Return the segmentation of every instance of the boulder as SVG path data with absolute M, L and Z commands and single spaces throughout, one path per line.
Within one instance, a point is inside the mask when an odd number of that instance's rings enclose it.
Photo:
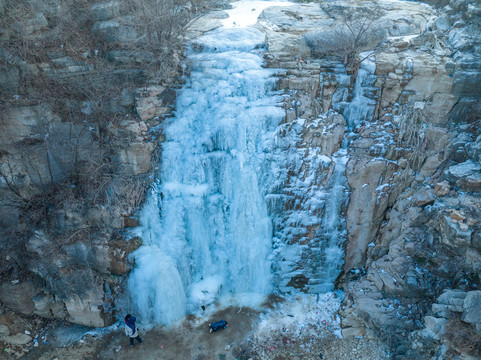
M 65 305 L 62 301 L 55 301 L 54 296 L 48 294 L 45 295 L 40 295 L 36 296 L 32 299 L 35 305 L 35 310 L 32 312 L 35 314 L 43 317 L 50 318 L 52 317 L 62 319 L 67 316 Z
M 446 148 L 449 144 L 451 137 L 450 133 L 449 133 L 448 129 L 442 127 L 436 126 L 429 126 L 425 131 L 426 136 L 428 140 L 427 148 L 426 149 L 436 153 L 435 155 L 439 155 L 439 160 L 444 160 L 443 153 Z M 447 111 L 442 115 L 446 118 Z M 429 119 L 428 121 L 432 123 Z
M 479 273 L 481 270 L 481 252 L 472 248 L 468 248 L 466 251 L 466 268 L 474 273 Z
M 426 54 L 421 55 L 412 53 L 412 77 L 404 88 L 404 92 L 411 92 L 409 100 L 418 101 L 433 101 L 437 94 L 436 103 L 429 107 L 429 122 L 436 125 L 444 125 L 447 119 L 447 115 L 452 106 L 456 103 L 457 99 L 449 95 L 453 82 L 453 78 L 448 75 L 443 65 L 436 61 L 434 56 Z M 444 115 L 437 118 L 431 117 L 435 113 L 439 115 Z M 445 96 L 439 97 L 439 94 L 448 94 Z M 441 113 L 436 109 L 442 109 Z M 449 102 L 445 101 L 450 98 Z
M 464 301 L 467 294 L 466 292 L 461 290 L 455 289 L 446 289 L 438 298 L 435 303 L 433 303 L 431 308 L 433 313 L 436 317 L 440 317 L 448 319 L 453 312 L 458 313 L 463 313 L 464 309 L 463 308 Z
M 460 225 L 451 221 L 451 218 L 446 216 L 442 216 L 439 222 L 440 238 L 441 242 L 449 246 L 459 254 L 463 253 L 468 245 L 469 246 L 471 242 L 471 238 L 472 230 L 468 230 L 464 231 L 460 229 Z
M 107 59 L 112 62 L 116 64 L 122 65 L 129 64 L 141 64 L 147 61 L 153 61 L 154 56 L 151 52 L 143 51 L 121 50 L 111 50 L 106 53 Z
M 476 231 L 478 232 L 473 233 L 472 240 L 472 247 L 477 250 L 480 251 L 481 249 L 481 233 L 480 231 Z
M 426 334 L 427 333 L 431 335 L 430 337 L 437 340 L 441 339 L 445 332 L 445 326 L 448 321 L 448 319 L 444 318 L 439 318 L 431 316 L 427 316 L 424 318 L 425 326 L 425 330 L 428 330 L 424 333 Z
M 345 265 L 345 271 L 349 271 L 352 268 L 358 268 L 364 266 L 368 244 L 373 240 L 375 231 L 388 205 L 390 187 L 387 183 L 386 186 L 379 186 L 380 178 L 389 179 L 394 171 L 394 168 L 389 165 L 386 160 L 376 159 L 351 157 L 347 165 L 346 172 L 351 191 L 349 206 L 347 212 L 348 242 L 346 246 Z
M 136 175 L 145 174 L 151 170 L 151 157 L 153 152 L 155 148 L 155 144 L 151 142 L 136 142 L 129 144 L 129 149 L 120 149 L 118 153 L 118 157 L 114 158 L 118 162 L 120 166 L 131 174 Z
M 380 271 L 374 272 L 372 279 L 379 290 L 391 294 L 398 294 L 404 290 L 400 287 L 396 279 L 389 273 L 386 270 L 382 269 Z
M 385 307 L 381 305 L 379 299 L 374 299 L 367 297 L 358 297 L 356 305 L 356 310 L 360 318 L 362 318 L 368 325 L 373 326 L 379 328 L 385 328 L 395 326 L 400 324 L 400 323 L 396 315 L 396 310 L 392 307 Z
M 157 116 L 170 113 L 175 102 L 176 95 L 174 90 L 161 86 L 156 85 L 148 87 L 136 89 L 135 94 L 135 105 L 138 116 L 139 115 L 140 119 L 144 121 L 149 120 Z
M 468 144 L 466 144 L 465 149 L 468 156 L 474 161 L 478 163 L 481 163 L 481 136 L 480 134 L 475 141 Z
M 463 147 L 464 149 L 464 146 L 470 143 L 472 143 L 473 139 L 471 134 L 464 132 L 462 132 L 456 136 L 451 142 L 450 146 L 454 149 L 456 149 L 460 147 Z
M 449 181 L 456 182 L 462 179 L 475 174 L 481 170 L 481 165 L 471 160 L 468 160 L 464 162 L 456 165 L 451 166 L 445 171 L 445 175 Z
M 481 92 L 481 71 L 478 69 L 468 69 L 470 68 L 460 71 L 455 71 L 453 79 L 453 94 L 457 96 L 466 97 L 478 97 Z M 467 67 L 473 65 L 467 64 Z
M 1 171 L 12 179 L 12 186 L 20 190 L 25 198 L 45 190 L 45 185 L 62 181 L 66 179 L 78 163 L 91 159 L 96 147 L 93 137 L 97 135 L 98 126 L 94 124 L 75 124 L 61 121 L 60 117 L 53 112 L 50 106 L 45 105 L 10 108 L 0 114 L 3 127 L 0 136 L 0 150 L 6 151 L 8 155 L 4 156 L 0 165 Z M 11 164 L 15 164 L 14 168 Z
M 440 304 L 449 305 L 454 305 L 458 306 L 462 304 L 466 296 L 466 292 L 458 289 L 447 289 L 437 298 L 436 302 Z
M 110 271 L 112 274 L 119 275 L 124 275 L 130 269 L 131 265 L 126 259 L 129 254 L 134 251 L 141 246 L 142 242 L 141 238 L 135 237 L 127 241 L 123 241 L 121 240 L 112 242 L 108 245 L 110 245 L 111 256 Z
M 25 345 L 29 343 L 33 340 L 32 337 L 26 334 L 22 333 L 17 333 L 17 334 L 10 336 L 5 336 L 5 342 L 6 342 L 13 345 Z
M 446 125 L 448 122 L 448 115 L 451 109 L 458 103 L 459 97 L 448 92 L 451 84 L 446 78 L 442 78 L 442 79 L 448 87 L 444 89 L 444 92 L 435 93 L 429 100 L 426 104 L 424 112 L 425 117 L 429 122 L 433 124 Z M 428 145 L 433 145 L 437 147 L 442 147 L 443 145 L 440 138 L 434 137 L 430 138 L 435 140 Z M 428 137 L 429 135 L 429 129 L 428 131 Z M 442 129 L 445 131 L 447 129 Z
M 344 136 L 344 132 L 346 123 L 342 115 L 329 112 L 324 121 L 320 122 L 317 122 L 317 126 L 310 121 L 306 121 L 303 126 L 302 139 L 303 145 L 306 145 L 310 148 L 315 147 L 319 147 L 321 150 L 320 154 L 331 156 L 340 148 L 341 142 Z
M 468 323 L 475 325 L 479 332 L 481 329 L 481 291 L 471 291 L 466 294 L 463 305 L 463 309 L 464 311 L 462 316 L 462 320 Z
M 109 43 L 113 43 L 128 44 L 138 40 L 138 35 L 136 29 L 130 26 L 122 24 L 116 20 L 109 20 L 105 21 L 100 21 L 94 24 L 92 29 L 92 33 L 96 36 L 102 41 Z
M 90 265 L 89 266 L 98 271 L 105 274 L 108 274 L 109 265 L 110 263 L 109 250 L 107 246 L 97 245 L 91 245 L 87 246 L 84 242 L 77 242 L 70 245 L 64 246 L 64 249 L 67 254 L 72 257 L 80 264 L 86 263 Z
M 43 232 L 39 230 L 40 231 L 35 231 L 33 236 L 27 241 L 26 246 L 27 251 L 34 253 L 42 257 L 44 256 L 51 251 L 51 247 L 50 249 L 51 244 L 49 239 L 47 238 Z
M 391 72 L 394 72 L 396 68 L 402 67 L 401 61 L 400 57 L 398 53 L 388 52 L 382 52 L 376 56 L 376 64 L 375 75 L 386 75 Z
M 460 220 L 462 221 L 466 219 L 466 217 L 464 211 L 453 210 L 450 215 L 451 218 L 455 220 Z
M 360 337 L 364 336 L 366 332 L 366 328 L 364 327 L 349 327 L 345 328 L 342 328 L 342 334 L 343 338 L 351 338 Z
M 444 15 L 445 16 L 441 16 L 435 20 L 434 24 L 436 29 L 439 30 L 444 31 L 442 32 L 449 30 L 451 26 L 450 21 L 448 16 Z
M 461 188 L 467 191 L 476 192 L 477 192 L 481 191 L 481 172 L 480 172 L 473 174 L 469 175 L 466 177 L 459 180 L 459 184 Z
M 37 13 L 31 18 L 25 21 L 18 21 L 13 24 L 13 29 L 18 33 L 24 36 L 28 36 L 48 27 L 48 22 L 43 13 Z
M 23 107 L 16 107 L 10 108 L 1 115 L 4 121 L 2 124 L 2 134 L 0 134 L 1 145 L 2 149 L 4 145 L 10 147 L 20 140 L 27 138 L 36 139 L 41 140 L 39 130 L 49 122 L 59 120 L 59 118 L 54 114 L 48 106 L 43 106 L 39 106 Z
M 448 310 L 448 305 L 442 304 L 434 303 L 431 305 L 431 309 L 433 313 L 433 314 L 439 317 L 448 318 L 451 316 L 451 313 L 449 309 Z
M 204 16 L 200 17 L 191 23 L 187 29 L 186 35 L 187 39 L 192 40 L 202 35 L 207 32 L 215 29 L 223 25 L 221 19 L 225 19 L 229 17 L 228 13 L 224 11 L 213 11 Z
M 454 28 L 449 32 L 449 36 L 448 39 L 451 46 L 453 48 L 457 50 L 464 51 L 469 50 L 472 46 L 472 42 L 469 35 L 468 30 L 464 28 Z
M 429 189 L 421 189 L 414 196 L 417 206 L 424 206 L 433 204 L 436 198 L 434 191 L 435 190 Z
M 92 13 L 92 15 L 95 21 L 105 21 L 113 18 L 119 15 L 119 2 L 117 1 L 112 1 L 107 3 L 102 3 L 93 5 L 91 9 Z
M 134 217 L 124 217 L 124 227 L 136 227 L 140 225 L 139 219 Z
M 104 320 L 103 311 L 103 299 L 102 301 L 103 291 L 100 289 L 93 289 L 89 288 L 85 290 L 89 291 L 81 297 L 77 295 L 73 295 L 65 301 L 65 303 L 68 313 L 68 321 L 81 325 L 96 327 L 103 327 L 106 325 Z

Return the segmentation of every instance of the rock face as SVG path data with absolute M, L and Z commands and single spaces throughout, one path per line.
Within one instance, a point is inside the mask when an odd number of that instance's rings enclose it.
M 344 336 L 379 336 L 397 345 L 394 355 L 417 358 L 444 343 L 452 351 L 462 351 L 450 331 L 454 323 L 479 333 L 481 249 L 480 205 L 481 178 L 480 87 L 480 6 L 473 0 L 434 1 L 435 9 L 418 2 L 380 0 L 376 2 L 322 1 L 266 9 L 259 18 L 258 28 L 266 33 L 267 50 L 265 57 L 267 66 L 278 68 L 278 90 L 283 90 L 285 119 L 278 133 L 278 155 L 296 159 L 283 170 L 286 179 L 281 183 L 274 181 L 267 198 L 277 246 L 291 246 L 299 252 L 302 262 L 280 257 L 275 265 L 285 276 L 276 280 L 281 291 L 317 291 L 312 263 L 326 208 L 316 207 L 314 201 L 326 189 L 335 169 L 336 153 L 343 145 L 349 157 L 345 172 L 350 198 L 340 208 L 342 219 L 340 236 L 346 238 L 343 270 L 337 284 L 346 294 L 341 313 Z M 103 326 L 111 323 L 121 276 L 129 272 L 128 254 L 139 247 L 142 239 L 122 237 L 124 227 L 136 226 L 135 211 L 140 202 L 162 135 L 155 131 L 175 100 L 175 90 L 166 82 L 147 85 L 142 65 L 152 61 L 152 51 L 131 52 L 128 47 L 139 35 L 129 20 L 119 16 L 120 2 L 98 3 L 89 8 L 93 45 L 74 53 L 65 45 L 25 60 L 1 47 L 0 90 L 11 101 L 1 114 L 0 186 L 6 200 L 2 202 L 0 222 L 9 246 L 0 246 L 1 265 L 0 300 L 4 306 L 23 313 L 63 319 L 89 326 Z M 52 8 L 8 23 L 12 40 L 19 36 L 38 41 L 49 36 L 48 29 L 56 29 Z M 66 82 L 103 84 L 108 76 L 98 76 L 110 63 L 119 68 L 107 73 L 116 89 L 135 78 L 134 86 L 107 97 L 70 97 Z M 337 32 L 350 21 L 345 12 L 374 20 L 360 43 L 351 48 L 336 45 L 348 41 Z M 35 103 L 28 100 L 26 78 L 40 73 L 45 85 L 55 80 L 65 98 L 50 95 Z M 190 30 L 191 38 L 217 26 L 226 13 L 219 11 L 195 22 Z M 78 179 L 95 179 L 93 192 L 86 192 Z M 306 223 L 295 222 L 295 215 L 303 212 L 311 215 Z M 59 99 L 65 102 L 59 111 Z
M 123 229 L 128 226 L 135 226 L 136 211 L 144 196 L 162 136 L 155 129 L 170 112 L 175 101 L 175 90 L 170 87 L 181 59 L 173 47 L 160 86 L 147 85 L 146 66 L 152 59 L 152 52 L 135 50 L 133 44 L 139 40 L 138 29 L 131 26 L 132 18 L 124 18 L 125 10 L 119 2 L 39 1 L 24 1 L 21 6 L 0 0 L 0 94 L 0 237 L 5 240 L 0 243 L 0 302 L 4 307 L 26 315 L 36 314 L 46 318 L 58 318 L 82 325 L 100 327 L 110 325 L 115 319 L 114 313 L 116 292 L 121 288 L 121 278 L 133 267 L 126 258 L 141 245 L 141 239 L 129 236 Z
M 345 137 L 350 157 L 346 170 L 350 193 L 346 216 L 347 238 L 343 271 L 339 284 L 346 294 L 341 316 L 344 336 L 382 336 L 399 345 L 394 351 L 395 355 L 419 358 L 426 355 L 420 344 L 434 348 L 448 339 L 448 347 L 460 349 L 451 333 L 454 322 L 449 316 L 456 312 L 461 318 L 461 326 L 478 326 L 475 314 L 479 285 L 479 198 L 479 108 L 480 94 L 477 80 L 481 72 L 471 61 L 479 55 L 479 5 L 472 1 L 445 1 L 438 10 L 415 3 L 378 1 L 375 8 L 368 2 L 353 3 L 329 2 L 298 4 L 291 7 L 266 9 L 261 16 L 259 25 L 266 33 L 269 66 L 286 68 L 280 75 L 279 88 L 292 92 L 290 104 L 299 104 L 286 110 L 286 122 L 300 117 L 311 118 L 331 109 L 343 114 L 352 133 Z M 343 9 L 348 7 L 353 15 L 356 10 L 377 15 L 372 31 L 367 31 L 361 51 L 373 50 L 360 65 L 350 60 L 349 55 L 334 47 L 343 19 Z M 419 329 L 412 333 L 412 343 L 403 341 L 405 333 Z M 318 44 L 331 49 L 325 52 Z M 383 37 L 383 45 L 376 47 Z

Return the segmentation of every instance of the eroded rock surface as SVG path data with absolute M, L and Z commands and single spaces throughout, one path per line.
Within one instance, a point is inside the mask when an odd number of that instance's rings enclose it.
M 376 2 L 379 30 L 368 34 L 364 50 L 375 50 L 356 68 L 338 53 L 337 57 L 312 47 L 317 37 L 326 37 L 325 44 L 336 38 L 335 24 L 339 24 L 341 9 L 354 4 L 325 2 L 318 4 L 298 4 L 289 8 L 269 8 L 261 15 L 260 26 L 264 28 L 269 49 L 266 59 L 269 65 L 288 69 L 281 75 L 280 87 L 291 92 L 293 106 L 286 111 L 286 122 L 299 117 L 314 118 L 325 110 L 333 109 L 343 114 L 353 133 L 345 135 L 350 157 L 346 170 L 350 193 L 346 215 L 347 235 L 345 262 L 339 285 L 346 291 L 346 298 L 341 312 L 344 336 L 379 335 L 398 345 L 394 355 L 428 356 L 420 344 L 433 347 L 448 338 L 457 346 L 450 333 L 454 323 L 450 315 L 454 312 L 466 320 L 474 313 L 463 306 L 465 294 L 471 294 L 474 310 L 479 286 L 479 188 L 480 166 L 477 148 L 479 143 L 479 94 L 477 80 L 481 73 L 471 61 L 479 54 L 479 5 L 469 1 L 447 1 L 439 8 L 430 8 L 419 3 L 389 2 Z M 371 2 L 356 2 L 357 6 L 374 10 Z M 408 333 L 417 329 L 425 329 L 411 334 L 412 343 L 403 341 Z M 446 352 L 449 346 L 432 352 L 442 357 Z M 464 320 L 462 326 L 477 326 Z M 381 46 L 376 47 L 380 38 L 386 39 Z

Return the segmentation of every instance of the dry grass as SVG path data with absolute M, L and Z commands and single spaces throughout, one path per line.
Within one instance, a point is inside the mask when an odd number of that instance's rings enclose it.
M 466 323 L 458 318 L 452 318 L 446 325 L 446 337 L 450 342 L 450 346 L 458 352 L 467 354 L 476 358 L 481 358 L 481 332 L 477 331 L 475 327 L 471 324 Z

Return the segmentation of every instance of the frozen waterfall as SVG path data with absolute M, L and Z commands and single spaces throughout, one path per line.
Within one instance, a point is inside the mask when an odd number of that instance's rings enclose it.
M 187 83 L 178 95 L 176 116 L 165 124 L 165 141 L 162 146 L 162 157 L 158 178 L 141 213 L 141 226 L 138 230 L 144 244 L 135 254 L 136 266 L 129 278 L 129 288 L 132 299 L 144 322 L 166 324 L 172 323 L 184 317 L 186 313 L 195 313 L 219 300 L 234 299 L 244 305 L 262 301 L 265 295 L 272 291 L 272 277 L 271 273 L 272 225 L 268 216 L 261 175 L 266 163 L 265 136 L 276 127 L 285 114 L 280 106 L 281 98 L 272 90 L 276 88 L 275 71 L 263 68 L 264 34 L 254 28 L 238 26 L 238 22 L 233 21 L 223 28 L 211 32 L 199 38 L 188 56 L 190 75 Z M 258 10 L 277 3 L 256 1 Z
M 143 240 L 143 246 L 134 253 L 135 267 L 127 280 L 133 308 L 145 324 L 172 324 L 188 314 L 205 314 L 221 305 L 257 306 L 261 304 L 267 295 L 275 291 L 296 292 L 300 288 L 295 279 L 309 280 L 302 292 L 316 293 L 332 291 L 343 260 L 342 245 L 346 237 L 344 220 L 342 216 L 348 190 L 345 175 L 347 156 L 344 148 L 331 155 L 323 154 L 322 148 L 304 144 L 302 140 L 306 130 L 330 128 L 330 116 L 323 115 L 316 119 L 296 119 L 285 124 L 285 94 L 277 91 L 276 70 L 263 68 L 265 34 L 251 26 L 259 14 L 267 6 L 291 4 L 277 1 L 242 1 L 234 3 L 222 28 L 210 32 L 197 39 L 187 54 L 189 78 L 177 98 L 175 117 L 165 121 L 162 128 L 165 134 L 159 172 L 140 216 L 141 226 L 135 230 Z

